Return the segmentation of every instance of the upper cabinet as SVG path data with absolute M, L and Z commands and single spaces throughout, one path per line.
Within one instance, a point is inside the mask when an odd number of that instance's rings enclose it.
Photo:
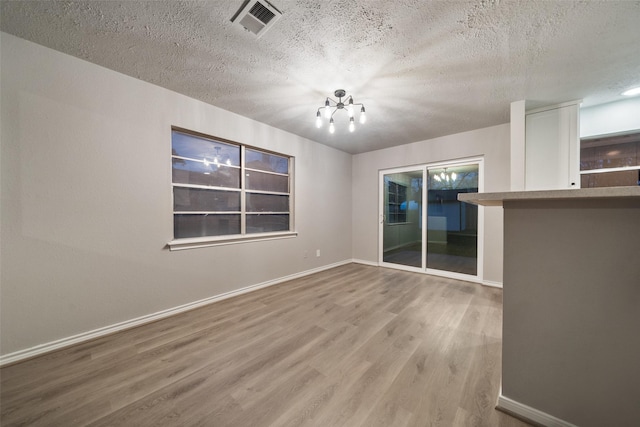
M 553 106 L 527 111 L 525 115 L 525 190 L 547 190 L 580 188 L 579 155 L 580 140 L 579 135 L 579 108 L 580 100 Z
M 580 188 L 579 151 L 579 111 L 580 101 L 573 101 L 565 103 L 526 111 L 525 106 L 525 100 L 511 103 L 511 177 L 511 191 L 549 190 Z
M 534 109 L 526 109 L 527 100 L 511 102 L 510 185 L 512 191 L 569 189 L 593 187 L 635 186 L 640 184 L 640 97 L 603 104 L 580 109 L 581 100 Z

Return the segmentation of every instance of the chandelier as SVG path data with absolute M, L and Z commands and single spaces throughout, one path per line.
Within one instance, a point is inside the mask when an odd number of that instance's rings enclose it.
M 316 124 L 317 128 L 322 127 L 323 117 L 329 121 L 329 132 L 333 134 L 335 131 L 334 120 L 333 115 L 339 110 L 345 110 L 349 117 L 349 131 L 352 132 L 355 130 L 354 110 L 355 110 L 354 106 L 360 106 L 359 121 L 360 125 L 366 123 L 365 106 L 361 103 L 354 103 L 353 98 L 350 94 L 346 99 L 346 93 L 344 89 L 339 89 L 334 92 L 334 96 L 338 98 L 337 102 L 333 99 L 329 97 L 326 98 L 324 106 L 318 108 L 316 118 Z M 345 98 L 343 103 L 342 98 Z

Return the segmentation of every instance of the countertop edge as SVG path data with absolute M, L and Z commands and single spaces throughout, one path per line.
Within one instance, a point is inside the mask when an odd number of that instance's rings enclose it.
M 462 193 L 458 194 L 458 200 L 464 202 L 482 206 L 503 206 L 503 201 L 516 200 L 545 200 L 578 199 L 596 199 L 619 198 L 640 198 L 640 186 L 630 186 L 628 187 L 615 187 L 597 188 L 554 190 L 522 191 L 497 192 L 489 193 Z

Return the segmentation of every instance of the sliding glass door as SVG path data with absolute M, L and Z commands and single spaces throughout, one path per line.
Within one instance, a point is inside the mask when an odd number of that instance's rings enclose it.
M 481 279 L 481 262 L 482 254 L 479 250 L 479 231 L 482 227 L 482 213 L 477 206 L 459 202 L 457 194 L 482 191 L 481 182 L 482 159 L 472 159 L 465 161 L 450 162 L 380 171 L 380 200 L 379 259 L 380 265 L 463 279 Z
M 461 193 L 478 192 L 479 165 L 475 164 L 428 167 L 427 176 L 427 269 L 437 270 L 476 276 L 478 272 L 478 207 L 467 203 L 459 202 L 457 196 Z

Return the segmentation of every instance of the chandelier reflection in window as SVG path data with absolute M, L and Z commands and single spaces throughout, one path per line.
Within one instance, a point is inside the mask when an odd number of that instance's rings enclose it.
M 455 167 L 453 171 L 447 168 L 430 169 L 428 172 L 428 184 L 430 189 L 435 190 L 453 190 L 463 188 L 478 188 L 478 171 L 465 166 L 460 167 Z
M 324 106 L 318 108 L 316 116 L 316 125 L 319 129 L 323 124 L 323 118 L 329 121 L 329 132 L 333 134 L 335 131 L 334 120 L 333 115 L 339 110 L 343 110 L 348 114 L 349 120 L 349 131 L 352 132 L 355 130 L 355 111 L 357 106 L 360 106 L 359 119 L 359 123 L 363 125 L 366 121 L 365 108 L 362 103 L 354 103 L 353 97 L 350 95 L 346 98 L 346 91 L 342 89 L 339 89 L 334 92 L 334 96 L 338 98 L 338 102 L 329 97 L 326 98 Z
M 434 177 L 435 181 L 442 182 L 451 183 L 455 182 L 457 178 L 457 174 L 454 172 L 450 173 L 447 173 L 447 169 L 444 170 L 444 171 L 439 174 L 435 174 Z

